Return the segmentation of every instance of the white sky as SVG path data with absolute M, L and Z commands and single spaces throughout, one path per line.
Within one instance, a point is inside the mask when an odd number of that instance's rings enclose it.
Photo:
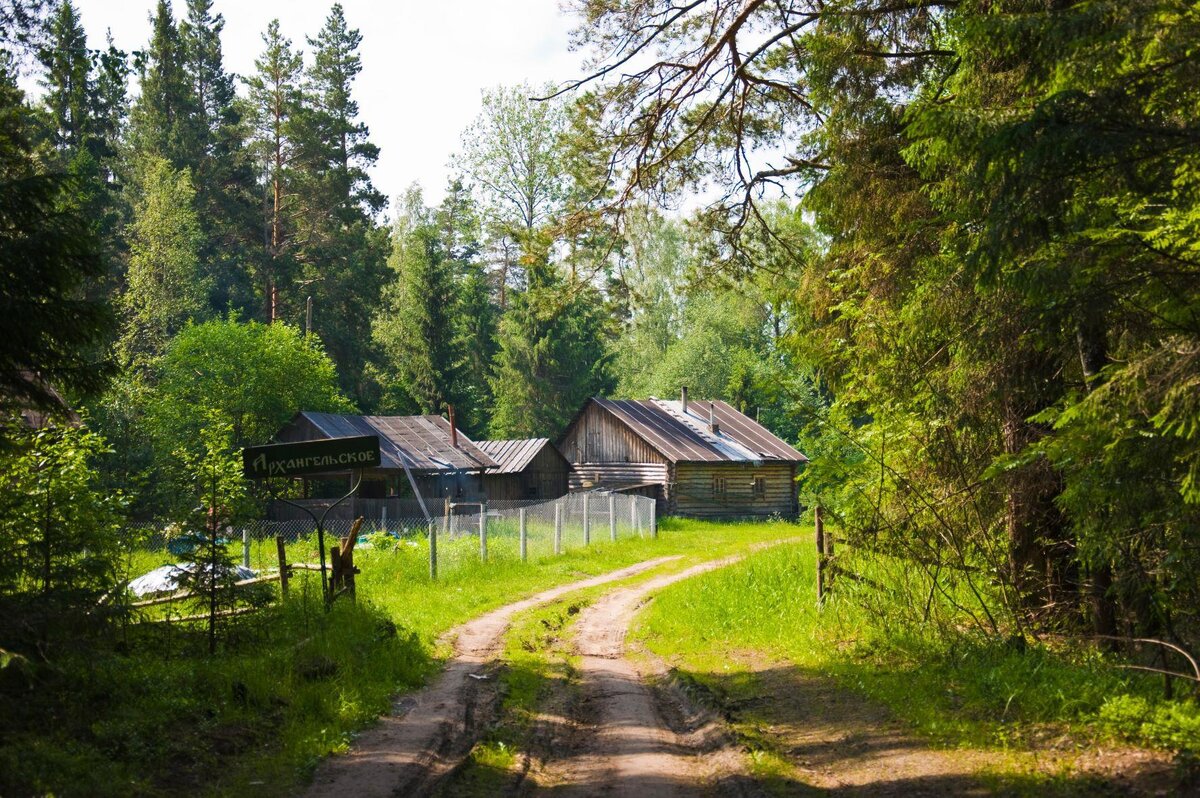
M 461 132 L 479 112 L 481 89 L 527 81 L 536 84 L 573 78 L 579 71 L 582 55 L 568 51 L 568 34 L 575 20 L 559 10 L 557 0 L 393 0 L 342 0 L 348 23 L 362 32 L 362 70 L 353 89 L 362 120 L 370 127 L 371 139 L 382 151 L 372 176 L 376 186 L 392 200 L 414 181 L 421 183 L 428 203 L 440 201 L 448 174 L 447 162 L 458 148 Z M 308 55 L 306 36 L 316 36 L 334 0 L 215 0 L 212 11 L 224 15 L 223 47 L 226 69 L 242 76 L 250 73 L 263 47 L 261 35 L 270 20 L 279 17 L 283 34 Z M 128 51 L 145 48 L 150 36 L 149 18 L 156 0 L 75 0 L 92 48 L 104 47 L 106 29 L 111 29 L 116 47 Z M 185 14 L 185 0 L 173 0 L 177 19 Z

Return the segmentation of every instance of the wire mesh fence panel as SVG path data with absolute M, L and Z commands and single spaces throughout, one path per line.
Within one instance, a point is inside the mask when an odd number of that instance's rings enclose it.
M 440 577 L 491 563 L 526 560 L 531 562 L 597 544 L 651 535 L 655 521 L 655 501 L 649 497 L 599 492 L 567 495 L 552 501 L 502 501 L 486 504 L 436 500 L 425 503 L 430 517 L 426 519 L 416 502 L 377 504 L 374 518 L 363 517 L 355 547 L 400 552 L 414 561 L 413 573 L 427 576 L 431 529 L 436 536 L 436 570 Z M 231 558 L 259 572 L 279 567 L 278 537 L 284 541 L 284 557 L 289 564 L 321 562 L 316 528 L 310 517 L 279 520 L 260 519 L 224 528 L 221 540 Z M 129 525 L 123 534 L 130 574 L 135 576 L 162 565 L 179 563 L 187 551 L 186 532 L 180 525 L 149 522 Z M 354 522 L 349 518 L 329 518 L 324 522 L 326 557 L 330 547 L 349 534 Z

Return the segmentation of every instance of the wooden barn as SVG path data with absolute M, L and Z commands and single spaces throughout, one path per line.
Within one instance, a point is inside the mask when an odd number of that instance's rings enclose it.
M 605 489 L 650 495 L 658 500 L 660 513 L 693 517 L 730 518 L 778 515 L 789 517 L 798 514 L 795 478 L 798 466 L 808 459 L 762 426 L 722 401 L 689 401 L 685 388 L 679 401 L 590 399 L 577 415 L 560 440 L 559 449 L 572 465 L 571 490 Z
M 370 517 L 377 516 L 382 508 L 371 503 L 394 499 L 414 499 L 405 470 L 406 463 L 421 495 L 428 504 L 444 500 L 478 501 L 484 497 L 483 473 L 498 464 L 441 416 L 362 416 L 300 411 L 274 436 L 277 442 L 296 442 L 365 435 L 377 435 L 380 441 L 381 467 L 364 470 L 362 484 L 357 495 L 340 514 L 349 517 L 360 511 Z M 351 475 L 343 473 L 305 479 L 304 490 L 306 499 L 312 494 L 326 498 L 346 491 Z M 272 516 L 291 517 L 294 512 L 284 507 L 272 507 Z
M 548 500 L 561 497 L 568 492 L 570 464 L 547 438 L 516 440 L 478 441 L 475 445 L 498 464 L 489 469 L 483 475 L 484 491 L 489 501 L 506 500 Z

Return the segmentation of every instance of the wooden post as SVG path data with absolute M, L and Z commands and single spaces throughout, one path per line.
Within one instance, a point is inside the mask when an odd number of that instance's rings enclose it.
M 290 573 L 289 572 L 289 566 L 286 560 L 286 552 L 284 539 L 282 535 L 275 536 L 279 565 L 279 574 L 281 593 L 281 598 L 286 598 L 288 595 Z
M 657 539 L 658 535 L 657 528 L 657 517 L 656 519 L 657 503 L 652 497 L 649 501 L 649 519 L 651 535 L 651 539 Z
M 329 601 L 331 602 L 341 585 L 342 579 L 342 570 L 341 555 L 338 544 L 330 546 L 330 567 L 331 573 L 329 587 Z
M 555 502 L 554 533 L 554 554 L 558 555 L 562 553 L 562 506 L 561 502 Z
M 615 514 L 615 494 L 609 493 L 609 500 L 610 532 L 610 539 L 613 543 L 617 541 L 617 524 Z
M 250 535 L 248 527 L 243 527 L 242 532 L 242 563 L 245 568 L 250 568 Z
M 817 558 L 817 571 L 816 575 L 817 597 L 818 603 L 823 602 L 825 590 L 825 540 L 822 511 L 819 505 L 814 510 L 814 516 Z
M 583 496 L 583 542 L 585 547 L 590 545 L 590 524 L 589 501 L 589 494 L 585 493 Z
M 641 537 L 641 532 L 637 510 L 638 497 L 635 495 L 631 495 L 631 530 Z
M 487 562 L 487 520 L 486 502 L 480 502 L 479 534 L 481 562 Z
M 523 563 L 527 560 L 527 538 L 526 515 L 526 509 L 523 507 L 519 509 L 519 538 L 520 558 Z

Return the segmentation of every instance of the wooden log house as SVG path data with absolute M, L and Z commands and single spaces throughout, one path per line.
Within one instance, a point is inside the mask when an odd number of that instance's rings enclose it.
M 709 518 L 761 517 L 775 515 L 791 517 L 797 514 L 796 469 L 808 458 L 760 425 L 723 401 L 689 401 L 685 387 L 679 401 L 589 399 L 559 441 L 559 449 L 572 466 L 570 485 L 572 491 L 606 489 L 656 497 L 661 514 Z

